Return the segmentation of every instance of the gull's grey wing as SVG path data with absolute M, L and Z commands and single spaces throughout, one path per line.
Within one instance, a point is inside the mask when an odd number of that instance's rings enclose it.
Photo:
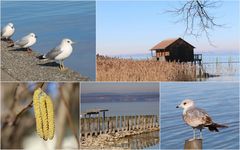
M 29 39 L 28 36 L 26 36 L 21 39 L 15 42 L 16 45 L 23 46 L 29 43 Z
M 198 108 L 194 108 L 187 110 L 185 115 L 183 115 L 183 118 L 186 123 L 192 126 L 205 125 L 209 125 L 213 123 L 211 118 L 207 113 L 205 110 Z
M 59 55 L 61 52 L 62 54 L 61 48 L 59 47 L 57 47 L 51 50 L 51 51 L 46 54 L 46 58 L 51 59 L 55 59 L 55 57 Z

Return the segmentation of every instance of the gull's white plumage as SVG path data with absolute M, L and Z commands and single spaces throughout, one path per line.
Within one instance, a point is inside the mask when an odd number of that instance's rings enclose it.
M 63 61 L 71 55 L 73 49 L 71 45 L 75 43 L 69 39 L 66 38 L 61 41 L 61 42 L 58 46 L 54 48 L 45 55 L 40 56 L 39 58 L 42 59 L 59 60 L 60 62 L 60 69 L 63 69 L 64 67 Z
M 15 30 L 15 27 L 14 29 L 13 23 L 9 23 L 1 29 L 1 37 L 5 39 L 7 39 L 12 38 L 10 37 L 14 34 Z
M 31 33 L 23 37 L 19 40 L 18 40 L 14 43 L 14 47 L 27 48 L 28 48 L 36 43 L 36 35 L 33 33 Z
M 213 122 L 212 119 L 205 110 L 201 109 L 196 107 L 194 101 L 189 99 L 186 99 L 182 101 L 181 104 L 178 105 L 177 108 L 183 108 L 183 119 L 185 123 L 193 128 L 193 135 L 195 140 L 195 130 L 198 129 L 200 130 L 200 138 L 202 138 L 202 129 L 206 127 L 211 131 L 215 131 L 218 132 L 218 128 L 223 128 L 228 126 L 219 124 Z

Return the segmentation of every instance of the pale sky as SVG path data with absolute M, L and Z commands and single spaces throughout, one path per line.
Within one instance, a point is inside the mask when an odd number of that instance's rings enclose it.
M 97 33 L 97 53 L 107 55 L 136 54 L 149 53 L 149 49 L 162 40 L 169 38 L 183 37 L 185 27 L 183 23 L 177 24 L 173 22 L 178 19 L 173 17 L 173 15 L 164 12 L 167 10 L 179 6 L 179 1 L 128 1 L 97 1 L 96 5 Z M 210 13 L 216 15 L 216 22 L 220 24 L 225 24 L 226 28 L 217 28 L 211 33 L 211 39 L 216 47 L 212 47 L 208 42 L 205 36 L 202 37 L 197 40 L 190 36 L 185 36 L 185 40 L 187 41 L 196 47 L 196 52 L 210 51 L 229 52 L 235 52 L 239 50 L 239 17 L 239 1 L 222 1 L 221 7 L 211 10 Z

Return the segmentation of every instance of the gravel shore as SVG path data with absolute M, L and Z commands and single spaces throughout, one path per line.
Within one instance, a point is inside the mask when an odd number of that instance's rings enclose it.
M 97 136 L 92 136 L 85 138 L 84 136 L 81 140 L 81 141 L 80 145 L 81 149 L 110 149 L 114 150 L 123 149 L 131 149 L 129 148 L 118 147 L 117 148 L 116 143 L 121 143 L 121 140 L 125 140 L 123 139 L 129 137 L 140 134 L 147 133 L 161 130 L 157 127 L 155 128 L 148 129 L 142 130 L 124 131 L 122 131 L 118 132 L 114 134 L 115 133 L 111 133 L 101 134 Z
M 45 60 L 40 60 L 36 57 L 40 55 L 37 52 L 33 50 L 33 52 L 29 53 L 23 49 L 17 49 L 10 47 L 8 47 L 8 43 L 2 41 L 1 44 L 1 81 L 86 81 L 91 80 L 87 77 L 85 77 L 74 71 L 69 68 L 63 71 L 60 71 L 57 63 L 53 61 Z

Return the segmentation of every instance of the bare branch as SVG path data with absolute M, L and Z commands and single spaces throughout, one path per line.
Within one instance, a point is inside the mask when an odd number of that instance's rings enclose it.
M 222 27 L 224 26 L 215 22 L 215 17 L 210 14 L 209 9 L 214 9 L 218 7 L 220 7 L 220 1 L 200 0 L 192 0 L 181 3 L 181 7 L 173 9 L 174 10 L 166 11 L 173 14 L 180 18 L 175 22 L 184 22 L 185 24 L 184 36 L 187 35 L 191 35 L 195 37 L 196 39 L 200 36 L 205 35 L 210 45 L 214 46 L 210 38 L 210 31 L 217 27 Z
M 29 109 L 33 107 L 32 106 L 33 100 L 31 100 L 31 102 L 27 105 L 15 115 L 11 114 L 10 114 L 6 117 L 6 121 L 5 119 L 1 128 L 4 129 L 7 125 L 10 126 L 15 126 L 17 122 L 18 118 L 20 118 L 21 115 Z M 12 105 L 10 107 L 12 111 L 16 105 L 15 104 L 17 100 L 16 95 L 17 92 L 16 92 L 19 86 L 19 84 L 18 84 L 15 89 L 14 95 L 14 99 Z M 38 84 L 35 89 L 40 88 L 38 87 L 42 88 L 44 84 L 44 82 L 42 83 L 38 83 Z

